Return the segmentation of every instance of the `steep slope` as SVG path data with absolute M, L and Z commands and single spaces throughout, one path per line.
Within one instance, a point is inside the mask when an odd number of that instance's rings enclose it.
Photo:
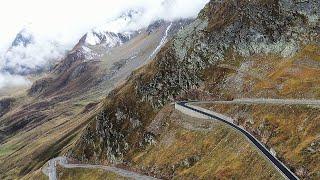
M 207 104 L 206 107 L 217 112 L 222 113 L 231 117 L 239 124 L 244 127 L 257 137 L 279 157 L 290 167 L 294 167 L 297 173 L 301 178 L 310 179 L 319 179 L 319 166 L 317 162 L 320 160 L 319 151 L 319 135 L 318 137 L 320 123 L 319 121 L 320 115 L 319 111 L 320 107 L 316 107 L 303 105 L 271 105 L 229 104 Z
M 318 92 L 309 89 L 319 89 L 319 84 L 316 78 L 319 69 L 318 65 L 319 51 L 319 1 L 313 0 L 300 2 L 283 0 L 264 0 L 244 1 L 240 0 L 232 1 L 226 0 L 224 1 L 211 1 L 192 24 L 180 32 L 168 43 L 160 51 L 152 62 L 134 72 L 126 83 L 110 93 L 104 102 L 104 109 L 93 118 L 81 137 L 70 152 L 70 156 L 81 161 L 90 161 L 104 163 L 124 164 L 130 167 L 133 163 L 135 157 L 141 152 L 148 153 L 145 149 L 150 145 L 160 141 L 161 134 L 156 134 L 148 129 L 161 108 L 170 102 L 183 99 L 231 99 L 239 97 L 267 97 L 319 98 Z M 309 77 L 307 92 L 293 90 L 289 93 L 270 93 L 275 89 L 259 88 L 259 84 L 266 80 L 262 75 L 267 75 L 270 71 L 269 65 L 276 69 L 284 65 L 285 69 L 285 62 L 292 60 L 291 57 L 295 57 L 300 61 L 306 60 L 307 64 L 312 66 L 313 71 L 309 71 L 305 76 L 299 71 L 293 71 L 278 74 L 279 79 L 273 82 L 273 87 L 284 89 L 282 77 L 290 76 L 296 78 Z M 151 161 L 150 168 L 157 169 L 157 164 Z M 311 47 L 312 51 L 305 54 L 303 49 Z M 293 65 L 303 69 L 305 65 L 301 63 Z M 250 69 L 252 64 L 256 65 L 258 72 Z M 303 88 L 303 82 L 292 83 Z M 200 174 L 194 174 L 194 177 L 201 177 Z M 292 170 L 296 171 L 298 167 L 294 166 Z M 263 64 L 266 59 L 266 68 Z M 292 88 L 290 83 L 287 89 Z M 243 165 L 242 169 L 249 168 Z M 161 176 L 161 170 L 157 174 Z M 176 173 L 171 172 L 170 176 Z
M 111 46 L 106 44 L 107 41 L 94 45 L 87 43 L 87 35 L 83 36 L 79 42 L 60 62 L 41 78 L 34 83 L 28 92 L 14 98 L 11 104 L 7 105 L 7 101 L 3 100 L 5 106 L 1 109 L 0 126 L 1 143 L 0 152 L 0 178 L 15 178 L 23 176 L 34 170 L 38 169 L 48 160 L 53 157 L 66 151 L 86 124 L 92 115 L 96 114 L 101 105 L 99 101 L 118 84 L 125 80 L 130 75 L 133 70 L 150 61 L 150 56 L 158 47 L 165 36 L 167 41 L 181 28 L 185 25 L 191 22 L 191 20 L 183 20 L 174 22 L 162 22 L 150 31 L 152 25 L 148 28 L 142 29 L 137 33 L 124 40 Z M 111 36 L 119 36 L 119 34 L 107 33 Z M 167 28 L 172 23 L 171 29 Z

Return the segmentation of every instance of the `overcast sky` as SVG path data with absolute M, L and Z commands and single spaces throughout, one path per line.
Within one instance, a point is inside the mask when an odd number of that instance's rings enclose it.
M 73 47 L 76 42 L 87 32 L 94 28 L 100 28 L 105 26 L 107 22 L 111 21 L 126 11 L 130 9 L 142 11 L 143 15 L 130 27 L 123 27 L 132 30 L 143 28 L 153 21 L 159 19 L 172 20 L 182 18 L 196 17 L 199 11 L 204 7 L 208 0 L 1 0 L 0 5 L 0 69 L 4 66 L 5 58 L 4 54 L 8 55 L 7 51 L 18 32 L 25 28 L 33 34 L 35 38 L 35 42 L 26 48 L 20 47 L 11 50 L 10 55 L 13 66 L 18 63 L 31 68 L 45 64 L 48 57 L 52 57 L 57 60 L 61 53 Z M 17 84 L 23 80 L 17 76 L 12 76 L 7 73 L 0 72 L 0 88 L 6 86 L 17 79 Z M 115 28 L 119 31 L 127 29 L 119 28 Z M 58 43 L 59 48 L 55 48 Z M 20 57 L 26 57 L 21 60 Z
M 146 10 L 146 21 L 151 19 L 160 18 L 170 19 L 182 17 L 194 17 L 205 4 L 209 0 L 1 0 L 0 5 L 0 20 L 1 24 L 0 33 L 0 49 L 7 47 L 15 36 L 22 28 L 26 26 L 43 38 L 59 38 L 59 41 L 65 43 L 72 43 L 79 38 L 79 36 L 93 27 L 105 23 L 109 19 L 111 19 L 127 9 L 136 9 L 138 8 Z M 161 4 L 170 4 L 165 6 Z

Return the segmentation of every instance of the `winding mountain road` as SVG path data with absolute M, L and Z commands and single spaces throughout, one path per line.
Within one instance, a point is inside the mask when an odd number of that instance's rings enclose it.
M 211 119 L 217 120 L 222 122 L 230 126 L 238 131 L 244 135 L 251 143 L 255 145 L 255 146 L 277 169 L 286 179 L 295 180 L 300 179 L 288 168 L 269 151 L 262 143 L 242 127 L 238 125 L 234 124 L 232 119 L 221 114 L 196 106 L 189 104 L 204 104 L 209 103 L 216 104 L 220 103 L 221 104 L 261 104 L 284 105 L 305 105 L 320 106 L 320 100 L 309 100 L 305 99 L 301 100 L 291 99 L 236 99 L 232 101 L 187 101 L 175 103 L 175 108 L 185 114 L 200 118 Z
M 320 100 L 310 99 L 279 99 L 259 98 L 243 98 L 241 99 L 235 99 L 231 101 L 188 101 L 189 104 L 259 104 L 264 105 L 262 104 L 277 105 L 303 105 L 320 106 Z
M 156 178 L 139 174 L 134 172 L 114 167 L 100 165 L 82 164 L 69 164 L 66 158 L 67 157 L 58 157 L 48 161 L 48 166 L 43 168 L 42 171 L 45 175 L 49 177 L 49 180 L 57 180 L 57 176 L 56 167 L 57 163 L 61 166 L 65 168 L 77 168 L 96 169 L 100 169 L 114 173 L 115 173 L 123 177 L 139 180 L 156 180 Z
M 184 101 L 175 103 L 175 108 L 183 113 L 194 117 L 201 118 L 217 120 L 222 122 L 228 125 L 237 130 L 241 133 L 253 144 L 274 166 L 286 179 L 295 180 L 300 179 L 288 168 L 279 160 L 257 139 L 242 127 L 238 125 L 234 124 L 232 119 L 228 117 L 218 113 L 196 106 L 196 104 L 209 104 L 207 103 L 216 104 L 260 104 L 283 105 L 303 105 L 320 106 L 320 100 L 316 100 L 298 99 L 300 100 L 292 99 L 236 99 L 232 101 Z M 58 157 L 48 161 L 48 166 L 43 168 L 42 172 L 49 177 L 50 180 L 57 180 L 57 176 L 56 167 L 57 163 L 61 166 L 65 168 L 81 168 L 96 169 L 100 169 L 115 173 L 123 177 L 142 180 L 155 180 L 156 178 L 139 174 L 137 173 L 114 167 L 100 165 L 80 164 L 69 164 L 66 157 Z

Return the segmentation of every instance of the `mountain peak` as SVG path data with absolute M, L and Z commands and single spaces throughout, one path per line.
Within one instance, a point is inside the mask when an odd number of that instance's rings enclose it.
M 14 47 L 19 46 L 23 46 L 25 47 L 32 43 L 34 39 L 33 35 L 30 31 L 25 28 L 21 30 L 16 36 L 13 42 L 12 41 L 12 46 Z

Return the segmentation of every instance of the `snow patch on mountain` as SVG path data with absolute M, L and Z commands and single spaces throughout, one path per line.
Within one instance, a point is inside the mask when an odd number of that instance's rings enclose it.
M 150 56 L 151 59 L 160 49 L 165 43 L 167 41 L 168 33 L 172 25 L 172 21 L 168 26 L 162 39 L 161 39 L 160 43 L 157 47 L 152 53 Z
M 105 31 L 98 32 L 94 31 L 92 31 L 87 33 L 86 42 L 86 44 L 91 45 L 103 45 L 110 48 L 113 47 L 120 45 L 125 42 L 129 40 L 131 37 L 131 33 L 121 34 L 123 33 L 116 33 Z
M 87 44 L 92 45 L 96 45 L 101 43 L 101 39 L 96 35 L 95 34 L 94 32 L 89 32 L 88 34 L 87 32 L 86 42 Z
M 129 10 L 118 17 L 102 25 L 98 26 L 94 28 L 89 32 L 87 34 L 86 40 L 86 44 L 91 45 L 104 45 L 104 46 L 109 48 L 114 47 L 120 45 L 129 40 L 136 34 L 136 31 L 123 31 L 126 27 L 130 26 L 130 24 L 134 22 L 135 19 L 141 17 L 142 12 L 133 10 Z
M 86 46 L 82 46 L 81 49 L 81 50 L 84 54 L 85 58 L 85 60 L 90 61 L 90 60 L 94 60 L 98 59 L 102 57 L 102 55 L 95 52 L 93 50 Z

